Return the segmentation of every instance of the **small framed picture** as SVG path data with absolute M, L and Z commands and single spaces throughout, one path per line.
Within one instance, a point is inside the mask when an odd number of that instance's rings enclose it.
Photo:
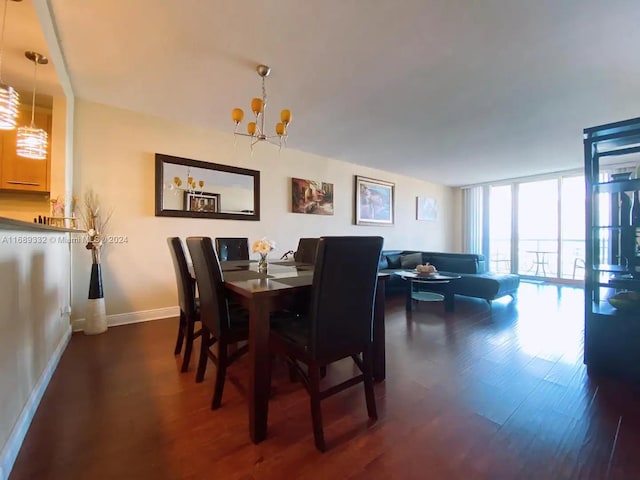
M 393 225 L 394 221 L 394 183 L 355 175 L 355 225 Z
M 436 198 L 426 197 L 417 197 L 416 216 L 417 220 L 426 221 L 436 221 L 438 216 L 438 204 Z
M 184 191 L 184 210 L 198 212 L 212 212 L 214 213 L 219 212 L 220 194 L 205 192 L 190 192 Z
M 334 205 L 333 201 L 334 193 L 334 185 L 331 183 L 306 179 L 292 178 L 292 212 L 297 213 L 324 215 L 334 215 Z

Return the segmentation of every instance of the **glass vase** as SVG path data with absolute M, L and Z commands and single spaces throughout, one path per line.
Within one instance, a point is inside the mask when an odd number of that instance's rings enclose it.
M 266 273 L 268 269 L 268 265 L 267 254 L 261 254 L 260 257 L 258 264 L 258 272 L 262 273 Z

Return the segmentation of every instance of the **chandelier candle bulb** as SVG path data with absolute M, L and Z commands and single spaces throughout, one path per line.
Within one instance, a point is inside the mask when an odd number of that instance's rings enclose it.
M 232 119 L 236 124 L 237 126 L 243 120 L 244 116 L 244 112 L 243 110 L 239 108 L 235 108 L 232 112 Z
M 285 109 L 281 111 L 281 119 L 282 123 L 286 126 L 291 122 L 292 114 L 291 116 L 291 111 L 287 109 Z
M 256 116 L 263 112 L 264 110 L 264 103 L 262 99 L 258 98 L 253 98 L 251 104 L 251 108 L 253 112 Z

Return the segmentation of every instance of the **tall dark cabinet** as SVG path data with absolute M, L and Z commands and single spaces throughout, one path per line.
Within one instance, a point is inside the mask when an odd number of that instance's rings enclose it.
M 590 128 L 584 129 L 584 144 L 586 191 L 586 257 L 584 361 L 590 372 L 614 376 L 634 381 L 640 381 L 640 302 L 634 304 L 634 297 L 640 294 L 640 206 L 638 198 L 640 180 L 624 174 L 611 177 L 601 174 L 601 165 L 618 161 L 637 160 L 640 152 L 640 118 L 628 120 Z M 609 299 L 615 295 L 624 301 L 618 308 L 613 308 Z

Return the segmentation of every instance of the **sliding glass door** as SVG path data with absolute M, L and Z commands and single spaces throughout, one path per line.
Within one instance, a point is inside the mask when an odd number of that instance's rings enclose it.
M 518 185 L 518 259 L 518 273 L 522 275 L 529 275 L 539 277 L 555 277 L 557 273 L 558 239 L 558 179 L 547 180 L 522 183 Z
M 485 212 L 489 217 L 485 224 L 485 237 L 488 241 L 487 251 L 490 270 L 497 273 L 514 272 L 526 277 L 560 281 L 582 281 L 584 277 L 584 248 L 585 188 L 584 177 L 580 175 L 518 182 L 506 185 L 491 186 L 484 191 L 488 193 L 488 209 L 485 203 Z

